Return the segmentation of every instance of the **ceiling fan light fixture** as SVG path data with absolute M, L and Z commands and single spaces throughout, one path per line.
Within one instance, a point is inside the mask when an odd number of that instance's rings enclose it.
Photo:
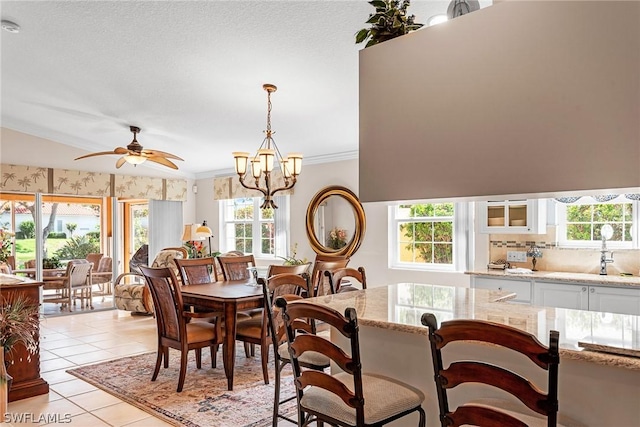
M 158 150 L 154 150 L 144 149 L 137 140 L 137 135 L 140 131 L 140 128 L 136 126 L 130 126 L 130 130 L 133 134 L 133 140 L 125 147 L 116 147 L 113 151 L 109 151 L 93 153 L 78 157 L 74 160 L 84 159 L 90 157 L 106 155 L 118 155 L 122 156 L 116 161 L 116 169 L 127 163 L 131 164 L 135 166 L 148 161 L 155 163 L 177 170 L 178 166 L 173 163 L 170 159 L 178 160 L 182 161 L 183 159 L 173 154 Z
M 135 166 L 144 163 L 147 159 L 148 158 L 138 155 L 134 155 L 128 154 L 124 156 L 125 161 Z

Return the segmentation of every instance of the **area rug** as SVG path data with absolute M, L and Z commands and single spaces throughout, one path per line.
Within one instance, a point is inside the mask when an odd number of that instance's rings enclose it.
M 69 373 L 167 422 L 177 426 L 198 427 L 212 426 L 221 427 L 264 427 L 272 425 L 274 389 L 274 370 L 273 359 L 269 362 L 270 384 L 265 386 L 262 376 L 260 357 L 246 358 L 242 347 L 237 347 L 235 368 L 234 391 L 227 391 L 227 382 L 222 365 L 222 355 L 219 351 L 217 368 L 212 370 L 208 350 L 203 348 L 202 369 L 196 369 L 194 351 L 190 352 L 186 377 L 182 393 L 176 393 L 179 370 L 179 352 L 171 349 L 168 369 L 162 367 L 156 381 L 151 381 L 157 353 L 148 353 L 68 370 Z M 290 369 L 284 368 L 281 389 L 281 397 L 293 396 L 294 387 Z M 295 399 L 281 406 L 281 412 L 296 419 Z

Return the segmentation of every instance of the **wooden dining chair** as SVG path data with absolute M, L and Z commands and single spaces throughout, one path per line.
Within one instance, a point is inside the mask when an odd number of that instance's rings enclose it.
M 551 330 L 549 334 L 549 346 L 542 345 L 532 334 L 509 326 L 481 320 L 470 319 L 445 321 L 438 327 L 436 316 L 431 313 L 424 313 L 421 318 L 422 323 L 428 330 L 438 398 L 441 426 L 459 426 L 468 424 L 490 427 L 523 427 L 536 425 L 557 426 L 558 397 L 559 332 Z M 447 360 L 453 360 L 445 370 L 443 363 L 442 349 L 449 344 L 458 341 L 484 343 L 483 352 L 488 358 L 497 345 L 522 354 L 547 373 L 546 394 L 528 379 L 519 374 L 487 362 L 470 360 L 456 361 L 453 351 L 447 353 Z M 480 399 L 462 404 L 453 410 L 449 408 L 448 390 L 466 383 L 481 383 L 500 389 L 514 396 L 524 404 L 514 411 L 512 402 L 502 401 L 495 399 Z
M 189 350 L 195 350 L 197 368 L 200 369 L 202 358 L 201 349 L 208 346 L 211 352 L 212 368 L 216 357 L 215 351 L 222 340 L 222 333 L 219 323 L 199 322 L 188 322 L 191 318 L 202 317 L 202 314 L 185 311 L 179 283 L 173 269 L 165 267 L 161 268 L 152 268 L 139 266 L 149 287 L 154 304 L 158 338 L 158 346 L 156 363 L 151 382 L 156 380 L 162 363 L 164 360 L 164 367 L 168 369 L 169 355 L 169 349 L 173 348 L 179 350 L 181 354 L 177 393 L 182 391 L 185 379 Z
M 255 257 L 251 254 L 249 255 L 221 255 L 217 257 L 220 264 L 224 280 L 226 281 L 233 280 L 244 280 L 252 278 L 250 267 L 256 267 Z
M 293 265 L 269 265 L 267 272 L 266 277 L 269 278 L 276 275 L 285 274 L 289 274 L 300 275 L 304 273 L 308 273 L 309 263 Z
M 314 264 L 313 271 L 311 277 L 312 288 L 314 293 L 313 296 L 319 296 L 333 294 L 328 278 L 325 274 L 326 271 L 331 272 L 342 268 L 346 268 L 350 260 L 348 257 L 343 259 L 337 259 L 330 261 L 326 261 L 316 260 Z
M 362 372 L 359 343 L 359 335 L 356 311 L 353 307 L 346 308 L 344 316 L 332 308 L 301 301 L 288 303 L 285 298 L 278 298 L 275 305 L 281 309 L 286 329 L 290 358 L 292 363 L 297 391 L 298 415 L 298 426 L 306 426 L 315 421 L 319 426 L 324 422 L 332 425 L 357 427 L 370 426 L 381 426 L 415 412 L 419 414 L 419 427 L 425 427 L 425 413 L 422 407 L 425 396 L 420 390 L 392 378 Z M 308 319 L 324 322 L 331 326 L 333 332 L 341 334 L 348 340 L 349 348 L 346 352 L 329 340 L 321 336 L 307 333 L 297 329 L 298 319 Z M 306 353 L 312 352 L 326 356 L 343 371 L 332 375 L 318 370 L 302 370 L 301 361 Z
M 274 350 L 275 372 L 275 390 L 273 416 L 273 427 L 277 426 L 279 417 L 295 424 L 297 421 L 279 413 L 279 406 L 296 398 L 295 395 L 280 401 L 281 375 L 283 368 L 291 363 L 283 320 L 281 314 L 281 310 L 274 305 L 274 301 L 278 298 L 284 298 L 288 301 L 300 300 L 305 295 L 310 295 L 310 283 L 308 274 L 285 273 L 271 276 L 268 280 L 258 279 L 263 291 L 268 330 Z M 321 354 L 310 352 L 302 356 L 299 361 L 300 366 L 308 369 L 323 370 L 329 367 L 329 358 Z M 297 330 L 304 330 L 308 333 L 316 334 L 315 322 L 301 320 L 294 325 Z
M 260 346 L 260 352 L 264 383 L 269 385 L 268 365 L 269 347 L 272 341 L 269 337 L 270 335 L 269 322 L 270 316 L 268 312 L 267 300 L 265 298 L 263 308 L 260 316 L 254 316 L 249 319 L 239 319 L 236 328 L 236 339 L 250 345 L 250 355 L 255 357 L 255 345 Z M 280 283 L 280 290 L 307 292 L 309 288 L 308 275 L 304 274 L 304 278 L 301 276 L 293 274 L 283 274 L 267 279 L 270 284 L 274 278 L 279 278 L 273 283 Z M 258 283 L 261 285 L 267 282 L 262 278 L 258 278 Z
M 184 285 L 208 283 L 216 281 L 218 274 L 215 258 L 211 257 L 207 257 L 203 258 L 183 259 L 176 258 L 174 261 L 178 269 L 179 274 Z
M 357 291 L 358 289 L 355 282 L 359 282 L 359 289 L 366 289 L 367 287 L 365 270 L 363 266 L 356 269 L 352 268 L 340 268 L 333 271 L 325 271 L 324 274 L 328 278 L 330 287 L 332 293 L 337 293 L 353 291 Z M 345 282 L 343 282 L 344 279 L 349 279 Z

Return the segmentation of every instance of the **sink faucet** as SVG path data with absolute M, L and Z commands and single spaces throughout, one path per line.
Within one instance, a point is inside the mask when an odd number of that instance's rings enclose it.
M 610 258 L 607 258 L 607 252 L 608 252 L 605 247 L 601 252 L 600 261 L 600 275 L 607 275 L 607 264 L 609 263 L 613 263 L 614 261 L 613 256 L 613 252 L 610 252 Z
M 602 240 L 602 244 L 600 260 L 600 275 L 607 275 L 607 263 L 614 263 L 613 256 L 613 252 L 608 251 L 606 245 L 606 241 L 612 237 L 613 233 L 613 229 L 609 224 L 605 224 L 602 228 L 601 233 Z M 607 258 L 607 253 L 610 252 L 610 258 Z

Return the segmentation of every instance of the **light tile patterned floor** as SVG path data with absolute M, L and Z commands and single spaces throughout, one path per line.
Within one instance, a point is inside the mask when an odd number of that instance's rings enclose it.
M 69 425 L 78 427 L 111 426 L 143 427 L 148 426 L 161 427 L 170 425 L 127 403 L 65 372 L 69 368 L 156 350 L 157 341 L 155 319 L 151 317 L 141 316 L 133 316 L 128 312 L 117 310 L 108 310 L 53 317 L 45 316 L 41 323 L 41 375 L 50 385 L 51 393 L 10 403 L 7 411 L 14 416 L 33 414 L 32 420 L 40 414 L 46 414 L 50 417 L 57 417 L 57 421 L 45 425 Z M 14 419 L 10 424 L 16 427 L 37 425 L 37 422 L 18 422 Z M 287 427 L 294 425 L 281 420 L 279 425 Z

